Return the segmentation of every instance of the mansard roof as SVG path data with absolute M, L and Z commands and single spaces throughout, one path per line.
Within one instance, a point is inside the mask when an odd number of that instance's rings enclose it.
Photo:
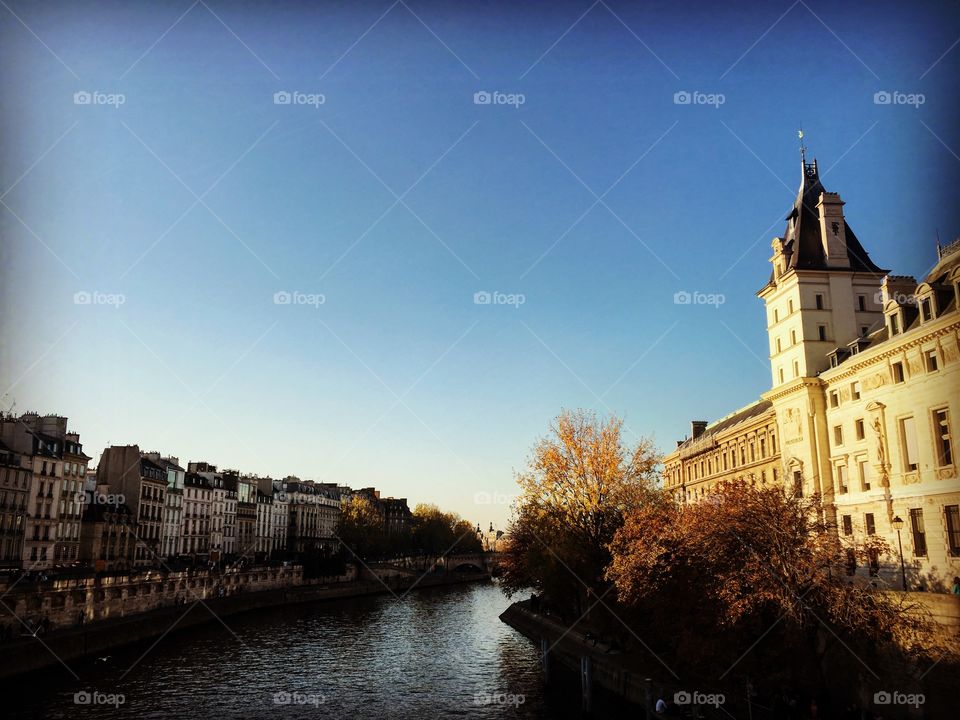
M 701 435 L 695 438 L 688 438 L 678 445 L 677 450 L 683 451 L 697 447 L 719 434 L 744 422 L 762 415 L 772 408 L 772 402 L 762 399 L 708 425 Z
M 787 224 L 783 237 L 783 251 L 787 258 L 786 270 L 816 270 L 821 271 L 840 270 L 883 274 L 889 272 L 874 264 L 845 219 L 844 222 L 849 267 L 832 267 L 827 264 L 817 207 L 822 193 L 827 192 L 821 183 L 816 158 L 812 163 L 802 162 L 801 182 L 795 202 L 785 219 Z M 774 276 L 772 272 L 768 285 L 774 283 Z

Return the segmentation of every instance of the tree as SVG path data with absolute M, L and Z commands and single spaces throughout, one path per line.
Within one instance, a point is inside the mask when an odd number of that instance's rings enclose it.
M 721 484 L 700 503 L 659 508 L 642 507 L 630 513 L 611 545 L 612 559 L 606 576 L 616 584 L 619 601 L 643 620 L 644 628 L 658 635 L 663 646 L 669 646 L 678 666 L 701 673 L 712 666 L 718 677 L 744 652 L 746 657 L 737 663 L 737 673 L 772 678 L 775 667 L 783 669 L 791 686 L 828 687 L 827 657 L 842 644 L 840 656 L 847 660 L 846 649 L 872 657 L 885 648 L 914 652 L 930 646 L 932 628 L 904 602 L 864 582 L 853 582 L 846 572 L 848 548 L 863 563 L 874 553 L 890 553 L 884 542 L 876 538 L 860 546 L 844 545 L 826 521 L 820 497 L 800 498 L 777 487 L 754 487 L 745 483 L 730 482 Z M 790 663 L 765 653 L 776 646 L 791 646 Z M 753 649 L 756 638 L 775 630 L 775 637 Z
M 444 512 L 437 505 L 421 503 L 414 508 L 412 515 L 412 534 L 414 547 L 428 555 L 436 557 L 453 552 L 476 552 L 482 549 L 481 544 L 471 523 L 462 519 L 456 513 Z
M 342 505 L 338 535 L 341 541 L 346 547 L 348 556 L 355 555 L 361 559 L 367 559 L 378 555 L 384 548 L 382 519 L 378 510 L 372 501 L 367 496 L 354 494 Z
M 571 605 L 578 611 L 589 593 L 598 593 L 605 584 L 604 572 L 610 559 L 609 546 L 628 511 L 648 504 L 665 502 L 655 488 L 659 458 L 650 440 L 642 438 L 631 448 L 622 439 L 622 421 L 615 417 L 602 419 L 587 410 L 563 411 L 551 425 L 549 434 L 534 445 L 526 470 L 516 475 L 521 491 L 506 538 L 503 563 L 505 589 L 512 593 L 532 587 L 545 593 L 556 606 Z

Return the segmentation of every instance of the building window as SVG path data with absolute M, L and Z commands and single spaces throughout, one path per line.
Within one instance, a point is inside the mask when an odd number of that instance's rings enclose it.
M 856 554 L 854 549 L 848 548 L 846 551 L 846 574 L 853 577 L 856 573 L 857 564 L 856 563 Z
M 849 536 L 853 534 L 852 521 L 852 515 L 842 515 L 842 523 L 843 533 L 845 536 Z
M 843 430 L 841 424 L 833 427 L 834 441 L 835 446 L 843 446 Z
M 779 382 L 782 383 L 784 382 L 784 373 L 783 368 L 779 368 Z
M 851 384 L 851 396 L 852 400 L 859 400 L 861 397 L 861 385 L 859 381 L 856 381 Z
M 929 374 L 938 370 L 938 364 L 937 353 L 935 349 L 924 352 L 924 355 L 926 370 Z
M 778 353 L 782 350 L 780 337 L 779 339 L 778 337 L 776 340 L 776 349 Z
M 821 342 L 826 340 L 826 325 L 817 325 L 818 333 L 818 338 Z
M 893 380 L 895 384 L 903 383 L 905 378 L 903 364 L 900 362 L 896 362 L 892 364 Z
M 833 409 L 839 406 L 840 402 L 839 391 L 832 391 L 830 394 L 830 404 Z
M 838 492 L 841 494 L 846 494 L 848 490 L 846 471 L 846 465 L 837 465 L 835 469 L 836 471 Z
M 900 333 L 900 329 L 899 316 L 895 314 L 890 316 L 890 333 L 892 337 Z
M 870 548 L 868 551 L 869 573 L 870 577 L 877 577 L 879 574 L 880 565 L 879 558 L 879 554 L 878 550 L 874 548 Z
M 901 419 L 899 423 L 901 444 L 901 451 L 903 455 L 903 462 L 904 470 L 908 472 L 916 471 L 918 467 L 918 456 L 915 423 L 913 417 L 906 417 Z
M 778 309 L 774 309 L 774 323 L 780 322 L 779 321 L 779 314 Z
M 869 469 L 869 464 L 867 460 L 863 459 L 858 462 L 861 490 L 866 491 L 870 490 L 871 488 Z
M 933 411 L 933 422 L 936 444 L 937 460 L 939 467 L 952 465 L 952 448 L 949 424 L 948 410 L 946 408 Z
M 794 378 L 799 377 L 799 362 L 795 360 L 793 363 L 793 374 Z
M 866 310 L 866 295 L 858 295 L 857 298 L 858 306 L 858 310 L 862 312 Z
M 868 326 L 861 326 L 860 329 L 860 336 L 862 337 L 866 337 L 869 329 Z
M 795 330 L 791 330 L 790 334 L 791 338 L 791 345 L 797 345 L 796 332 Z
M 924 298 L 920 303 L 920 313 L 922 321 L 926 322 L 932 318 L 931 310 L 931 306 L 929 298 Z
M 950 556 L 955 557 L 960 557 L 960 506 L 956 505 L 951 505 L 944 508 L 947 532 L 948 547 Z
M 855 422 L 855 434 L 857 440 L 865 440 L 865 428 L 863 419 L 857 419 Z
M 876 530 L 875 526 L 874 513 L 867 513 L 864 515 L 866 535 L 874 535 Z
M 794 489 L 794 493 L 795 497 L 803 497 L 803 484 L 802 477 L 800 471 L 794 471 L 793 476 Z
M 819 293 L 815 295 L 815 305 L 817 310 L 822 310 L 824 306 L 823 301 L 823 295 Z
M 788 301 L 788 314 L 792 314 L 794 310 L 794 306 L 793 301 L 792 299 Z
M 909 510 L 910 521 L 914 547 L 914 557 L 923 557 L 927 556 L 927 551 L 924 526 L 923 521 L 923 513 L 922 508 L 914 508 Z

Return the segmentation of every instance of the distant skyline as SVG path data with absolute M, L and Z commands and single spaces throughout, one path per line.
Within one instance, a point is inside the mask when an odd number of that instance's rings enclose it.
M 691 418 L 714 420 L 769 388 L 766 330 L 758 290 L 769 277 L 770 240 L 781 233 L 800 180 L 798 128 L 828 190 L 842 194 L 847 219 L 874 262 L 894 273 L 922 277 L 935 262 L 937 234 L 945 245 L 960 234 L 960 136 L 954 80 L 960 67 L 960 13 L 947 4 L 768 2 L 750 4 L 582 2 L 517 7 L 509 3 L 394 2 L 297 4 L 184 2 L 166 4 L 9 2 L 0 8 L 0 124 L 6 142 L 0 152 L 0 390 L 3 409 L 65 414 L 95 460 L 107 444 L 126 444 L 248 472 L 380 488 L 383 494 L 438 504 L 476 523 L 503 526 L 528 450 L 562 408 L 586 407 L 625 418 L 628 439 L 649 434 L 665 452 L 688 432 Z M 678 292 L 723 298 L 722 304 L 676 304 Z

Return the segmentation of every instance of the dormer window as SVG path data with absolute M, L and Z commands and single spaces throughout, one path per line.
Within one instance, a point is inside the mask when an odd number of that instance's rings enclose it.
M 919 304 L 920 310 L 921 322 L 927 322 L 933 318 L 931 301 L 929 297 L 922 299 Z
M 891 336 L 894 336 L 900 334 L 900 329 L 899 314 L 893 314 L 889 316 L 890 323 L 889 327 Z

